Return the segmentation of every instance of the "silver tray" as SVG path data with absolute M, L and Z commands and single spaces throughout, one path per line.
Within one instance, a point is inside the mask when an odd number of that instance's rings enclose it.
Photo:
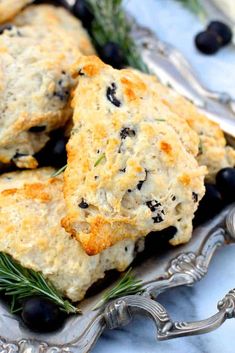
M 84 315 L 77 315 L 69 318 L 64 326 L 60 331 L 50 334 L 35 334 L 25 328 L 20 320 L 15 316 L 10 314 L 6 306 L 0 302 L 0 353 L 82 353 L 89 352 L 95 344 L 105 328 L 114 329 L 128 324 L 136 313 L 149 317 L 156 324 L 157 336 L 158 340 L 165 340 L 182 336 L 195 335 L 209 332 L 219 327 L 227 319 L 235 317 L 235 288 L 226 294 L 218 304 L 218 310 L 212 317 L 196 322 L 174 322 L 167 311 L 157 300 L 159 293 L 174 287 L 185 285 L 191 285 L 200 280 L 206 275 L 211 259 L 219 247 L 235 243 L 235 203 L 223 211 L 211 221 L 194 230 L 192 240 L 186 245 L 170 249 L 158 256 L 150 256 L 143 262 L 134 266 L 133 273 L 144 282 L 145 294 L 122 297 L 109 303 L 97 312 L 92 309 L 100 299 L 104 290 L 84 300 L 79 304 Z M 235 139 L 235 104 L 232 98 L 225 93 L 211 92 L 201 85 L 191 67 L 180 53 L 173 47 L 161 41 L 149 30 L 138 25 L 130 18 L 133 30 L 132 35 L 140 49 L 143 59 L 162 82 L 169 84 L 189 98 L 213 120 L 219 121 L 223 130 L 228 134 L 229 142 L 233 144 Z M 69 7 L 73 4 L 74 0 L 67 0 Z
M 5 353 L 13 353 L 17 352 L 26 353 L 84 353 L 90 351 L 105 328 L 113 329 L 127 325 L 136 313 L 146 316 L 153 320 L 156 326 L 158 340 L 165 340 L 184 336 L 201 334 L 209 332 L 219 327 L 226 319 L 235 318 L 235 289 L 231 290 L 223 299 L 218 302 L 218 311 L 212 316 L 204 320 L 193 322 L 187 322 L 173 321 L 167 311 L 156 299 L 160 293 L 171 288 L 184 285 L 191 285 L 200 280 L 206 275 L 211 260 L 217 249 L 222 246 L 235 243 L 235 203 L 226 209 L 211 221 L 195 230 L 191 241 L 186 245 L 171 249 L 165 252 L 159 257 L 153 256 L 133 268 L 133 272 L 138 278 L 143 280 L 145 291 L 142 295 L 125 296 L 109 303 L 97 312 L 92 309 L 101 298 L 103 291 L 96 295 L 82 301 L 80 305 L 83 315 L 77 315 L 69 318 L 62 330 L 52 334 L 36 334 L 27 330 L 16 316 L 10 314 L 7 308 L 1 303 L 0 308 L 1 331 L 0 342 L 0 352 Z

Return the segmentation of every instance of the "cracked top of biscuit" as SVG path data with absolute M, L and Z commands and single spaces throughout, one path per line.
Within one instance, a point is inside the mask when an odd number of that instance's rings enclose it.
M 65 183 L 64 190 L 67 207 L 67 215 L 63 220 L 63 226 L 79 240 L 88 254 L 95 254 L 123 239 L 128 238 L 136 239 L 153 231 L 158 231 L 174 225 L 178 231 L 171 243 L 176 244 L 188 241 L 192 232 L 192 218 L 200 200 L 204 193 L 204 177 L 206 173 L 206 167 L 199 167 L 195 157 L 198 152 L 199 139 L 196 133 L 192 130 L 184 119 L 175 114 L 157 98 L 157 93 L 137 74 L 131 70 L 115 70 L 95 57 L 84 57 L 74 67 L 74 75 L 79 80 L 73 101 L 74 110 L 72 135 L 67 146 L 68 158 L 68 166 L 65 172 Z

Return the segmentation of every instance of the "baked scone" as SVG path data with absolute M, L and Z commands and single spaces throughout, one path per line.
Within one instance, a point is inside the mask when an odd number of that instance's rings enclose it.
M 74 81 L 71 77 L 71 64 L 81 56 L 80 52 L 72 38 L 68 38 L 65 31 L 56 28 L 46 32 L 44 28 L 27 26 L 19 28 L 14 26 L 2 33 L 0 37 L 0 148 L 0 162 L 5 163 L 12 161 L 20 168 L 37 168 L 37 163 L 33 155 L 43 147 L 48 139 L 48 132 L 64 125 L 71 115 L 71 109 L 69 104 L 70 92 L 74 85 Z
M 64 191 L 67 208 L 67 215 L 62 222 L 65 229 L 79 240 L 87 253 L 93 255 L 126 238 L 135 239 L 152 231 L 158 231 L 171 226 L 176 226 L 177 232 L 171 244 L 187 242 L 191 236 L 193 215 L 204 192 L 204 176 L 207 168 L 198 166 L 195 156 L 198 152 L 198 137 L 185 120 L 172 113 L 168 107 L 156 99 L 158 95 L 132 70 L 115 70 L 95 57 L 83 57 L 74 67 L 74 75 L 80 77 L 73 101 L 74 112 L 73 119 L 74 127 L 67 147 L 68 165 L 64 175 Z
M 97 280 L 104 277 L 105 271 L 112 269 L 125 270 L 134 258 L 135 250 L 135 243 L 131 240 L 125 240 L 110 248 L 98 255 L 93 257 L 88 256 L 77 241 L 67 234 L 60 224 L 60 220 L 65 214 L 65 204 L 62 190 L 63 182 L 62 177 L 50 179 L 50 174 L 54 171 L 50 168 L 33 171 L 24 171 L 9 173 L 0 177 L 0 251 L 8 253 L 21 263 L 24 267 L 33 269 L 42 272 L 46 278 L 50 279 L 58 290 L 73 301 L 81 300 L 90 286 Z M 8 184 L 4 181 L 8 178 L 12 179 Z
M 14 18 L 13 23 L 17 26 L 38 26 L 45 29 L 47 31 L 53 28 L 58 27 L 66 31 L 68 37 L 72 38 L 77 44 L 78 49 L 85 55 L 91 55 L 95 53 L 95 51 L 91 43 L 91 41 L 86 31 L 79 20 L 71 14 L 63 7 L 56 7 L 52 5 L 46 4 L 39 5 L 31 5 L 26 8 L 18 15 Z
M 29 181 L 32 185 L 34 183 L 48 181 L 48 178 L 50 178 L 54 171 L 54 169 L 50 167 L 45 167 L 43 168 L 39 168 L 32 171 L 9 172 L 0 175 L 0 192 L 7 189 L 13 189 L 17 188 L 18 189 L 24 186 L 25 183 L 29 183 Z
M 223 132 L 218 124 L 208 119 L 205 115 L 201 114 L 191 102 L 182 97 L 172 90 L 168 90 L 164 98 L 165 103 L 169 106 L 172 111 L 178 114 L 186 119 L 190 126 L 199 136 L 199 151 L 197 157 L 197 159 L 200 165 L 206 165 L 208 169 L 208 173 L 206 177 L 206 182 L 214 182 L 217 172 L 223 168 L 228 167 L 235 167 L 235 149 L 227 144 L 225 137 Z
M 235 167 L 235 151 L 232 147 L 227 145 L 225 137 L 223 132 L 217 123 L 211 121 L 206 116 L 199 112 L 193 104 L 173 90 L 159 83 L 156 77 L 144 74 L 135 70 L 136 74 L 139 74 L 156 92 L 157 98 L 164 104 L 168 106 L 170 110 L 186 120 L 190 126 L 199 136 L 199 148 L 197 158 L 200 165 L 206 165 L 208 169 L 208 173 L 206 176 L 206 181 L 214 182 L 216 173 L 221 169 L 227 167 Z
M 0 23 L 2 23 L 10 19 L 14 16 L 29 3 L 33 2 L 33 0 L 0 0 Z

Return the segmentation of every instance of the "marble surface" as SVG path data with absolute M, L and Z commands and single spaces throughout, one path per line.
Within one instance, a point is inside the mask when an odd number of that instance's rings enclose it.
M 212 89 L 223 90 L 235 96 L 235 51 L 233 46 L 220 51 L 216 56 L 209 57 L 201 55 L 195 50 L 193 43 L 193 36 L 204 27 L 196 17 L 192 15 L 173 0 L 130 0 L 125 4 L 129 11 L 138 18 L 139 22 L 152 28 L 158 34 L 160 38 L 173 44 L 181 50 L 190 61 L 205 84 Z M 233 341 L 234 343 L 235 320 L 228 321 L 216 331 L 205 335 L 183 338 L 162 342 L 156 341 L 156 332 L 153 323 L 147 319 L 137 317 L 130 325 L 120 330 L 106 331 L 100 339 L 92 353 L 195 353 L 234 353 Z M 159 297 L 161 303 L 167 307 L 171 316 L 176 320 L 197 320 L 205 318 L 215 313 L 217 303 L 224 295 L 228 291 L 235 286 L 235 246 L 228 246 L 221 249 L 213 259 L 207 276 L 193 287 L 183 287 L 166 292 Z

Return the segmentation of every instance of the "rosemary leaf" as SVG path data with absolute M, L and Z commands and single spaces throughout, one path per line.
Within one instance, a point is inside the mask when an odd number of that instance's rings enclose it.
M 105 153 L 103 153 L 97 160 L 94 164 L 94 168 L 95 167 L 99 164 L 100 164 L 100 163 L 105 157 Z
M 67 167 L 67 164 L 65 165 L 58 170 L 54 172 L 51 176 L 51 177 L 55 177 L 59 175 L 64 172 Z
M 104 294 L 102 298 L 96 305 L 93 310 L 97 310 L 109 301 L 112 300 L 119 298 L 123 296 L 139 294 L 141 294 L 145 291 L 142 285 L 142 281 L 135 278 L 131 273 L 131 268 L 130 268 L 119 282 L 112 288 L 106 292 Z
M 80 313 L 79 309 L 72 305 L 68 300 L 64 300 L 60 293 L 56 289 L 51 282 L 47 281 L 40 272 L 37 272 L 31 269 L 27 269 L 22 266 L 9 255 L 8 255 L 0 251 L 0 291 L 6 295 L 11 297 L 11 312 L 16 312 L 21 310 L 20 303 L 23 300 L 31 296 L 38 295 L 45 297 L 49 299 L 58 305 L 61 310 L 70 313 Z
M 131 27 L 122 8 L 122 0 L 87 0 L 88 5 L 94 17 L 92 24 L 91 33 L 95 46 L 99 49 L 104 45 L 109 42 L 113 42 L 118 44 L 121 49 L 126 60 L 126 65 L 128 65 L 147 73 L 149 72 L 147 67 L 143 61 L 136 45 L 134 41 L 131 36 Z

